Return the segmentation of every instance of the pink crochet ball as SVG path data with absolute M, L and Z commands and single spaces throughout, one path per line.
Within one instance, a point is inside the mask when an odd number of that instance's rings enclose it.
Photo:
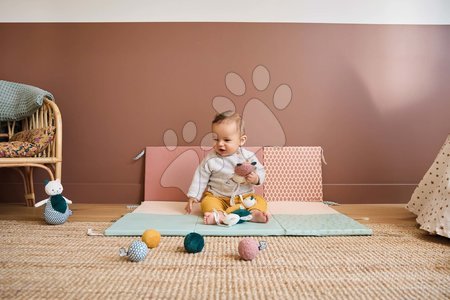
M 245 238 L 239 242 L 238 249 L 239 254 L 241 258 L 247 261 L 253 260 L 258 254 L 260 250 L 259 248 L 259 244 L 256 240 L 249 238 Z
M 251 163 L 247 162 L 246 162 L 238 164 L 235 168 L 235 174 L 239 175 L 244 177 L 255 170 L 255 166 L 256 162 Z

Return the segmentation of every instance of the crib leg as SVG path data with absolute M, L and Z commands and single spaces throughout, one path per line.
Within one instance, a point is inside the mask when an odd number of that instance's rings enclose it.
M 55 164 L 55 179 L 60 179 L 61 181 L 62 166 L 62 162 L 58 162 L 56 163 Z
M 33 181 L 33 168 L 31 167 L 25 167 L 24 179 L 25 193 L 25 198 L 27 206 L 34 206 L 35 202 L 34 186 Z
M 21 176 L 23 181 L 25 194 L 24 195 L 27 207 L 28 206 L 34 206 L 35 201 L 35 197 L 34 193 L 32 169 L 31 167 L 15 167 L 14 169 L 18 171 L 19 172 Z

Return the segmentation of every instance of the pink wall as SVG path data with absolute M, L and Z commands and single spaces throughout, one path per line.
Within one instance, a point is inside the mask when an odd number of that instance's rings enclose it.
M 143 199 L 144 160 L 134 162 L 131 158 L 146 146 L 164 145 L 164 133 L 171 128 L 178 135 L 178 145 L 198 145 L 209 130 L 209 123 L 214 113 L 213 100 L 217 95 L 232 99 L 239 112 L 244 113 L 251 132 L 249 145 L 273 144 L 322 146 L 328 163 L 324 168 L 324 199 L 345 203 L 407 203 L 414 188 L 430 165 L 450 130 L 450 54 L 450 26 L 292 24 L 206 23 L 86 23 L 25 24 L 0 24 L 0 79 L 31 84 L 53 92 L 63 115 L 64 130 L 63 163 L 63 182 L 66 196 L 77 202 L 104 203 L 137 203 Z M 0 169 L 0 202 L 23 202 L 21 180 L 17 173 L 9 169 Z M 252 82 L 252 72 L 260 64 L 271 74 L 268 88 L 260 92 Z M 226 73 L 238 73 L 245 83 L 245 94 L 236 97 L 227 87 Z M 274 97 L 277 87 L 284 83 L 293 93 L 285 108 L 278 109 Z M 190 120 L 196 125 L 196 136 L 189 144 L 183 138 L 183 127 Z M 36 174 L 38 198 L 43 197 L 42 174 Z

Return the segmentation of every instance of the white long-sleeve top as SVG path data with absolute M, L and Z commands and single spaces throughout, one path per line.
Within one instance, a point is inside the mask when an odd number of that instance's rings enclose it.
M 197 168 L 193 177 L 187 196 L 200 201 L 204 192 L 206 190 L 218 196 L 224 196 L 229 197 L 242 194 L 250 193 L 254 192 L 253 184 L 247 183 L 243 183 L 239 185 L 231 179 L 234 174 L 234 168 L 238 163 L 249 162 L 256 162 L 256 173 L 259 177 L 259 185 L 263 184 L 265 177 L 265 171 L 263 166 L 259 161 L 254 153 L 244 148 L 239 148 L 234 155 L 223 157 L 212 151 L 205 157 Z

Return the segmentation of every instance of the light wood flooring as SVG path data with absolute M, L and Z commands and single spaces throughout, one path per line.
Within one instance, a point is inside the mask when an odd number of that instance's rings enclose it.
M 331 207 L 363 224 L 375 224 L 379 223 L 390 224 L 409 224 L 416 227 L 415 216 L 406 209 L 404 204 L 344 204 Z M 134 207 L 124 204 L 74 204 L 69 207 L 75 213 L 70 217 L 70 221 L 77 222 L 83 221 L 90 222 L 94 222 L 115 221 L 123 215 L 132 211 Z M 0 204 L 0 220 L 42 220 L 43 207 L 36 208 L 32 207 L 27 207 L 22 204 Z

